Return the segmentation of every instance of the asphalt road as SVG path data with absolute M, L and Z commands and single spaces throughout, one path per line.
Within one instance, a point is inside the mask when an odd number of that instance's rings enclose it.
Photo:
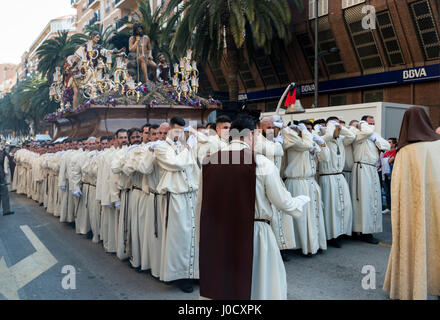
M 15 214 L 8 216 L 0 216 L 0 269 L 5 274 L 15 272 L 15 277 L 0 275 L 0 300 L 6 299 L 1 289 L 12 285 L 13 281 L 19 283 L 22 276 L 17 270 L 24 264 L 37 275 L 16 291 L 20 300 L 61 300 L 153 299 L 162 300 L 199 299 L 199 289 L 197 285 L 191 294 L 184 293 L 174 286 L 161 283 L 145 272 L 139 272 L 131 268 L 128 262 L 121 261 L 113 254 L 105 253 L 101 243 L 95 244 L 84 236 L 76 234 L 74 229 L 67 224 L 60 223 L 58 219 L 49 214 L 36 203 L 22 195 L 11 195 L 11 207 Z M 382 289 L 390 250 L 391 238 L 390 215 L 384 215 L 384 232 L 378 236 L 382 244 L 375 245 L 353 240 L 344 240 L 342 248 L 329 247 L 327 251 L 308 258 L 295 251 L 290 253 L 291 260 L 286 265 L 288 288 L 288 299 L 373 299 L 378 300 L 387 299 L 387 294 Z M 42 265 L 37 258 L 30 258 L 37 250 L 21 226 L 28 226 L 42 244 L 56 260 L 52 266 L 38 275 L 38 268 Z M 376 274 L 376 288 L 367 290 L 362 288 L 362 280 L 366 275 L 362 273 L 362 268 L 366 265 L 374 266 Z M 63 279 L 68 274 L 62 273 L 63 266 L 73 266 L 76 271 L 76 289 L 63 289 Z

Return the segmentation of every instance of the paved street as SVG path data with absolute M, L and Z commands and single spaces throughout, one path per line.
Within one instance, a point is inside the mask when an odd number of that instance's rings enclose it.
M 77 235 L 72 227 L 66 224 L 60 224 L 59 220 L 46 212 L 33 201 L 24 196 L 13 193 L 11 198 L 12 207 L 16 214 L 9 216 L 0 216 L 0 269 L 3 256 L 8 269 L 34 253 L 35 249 L 22 228 L 19 226 L 28 226 L 55 259 L 56 263 L 17 291 L 19 299 L 158 299 L 198 299 L 199 291 L 197 285 L 193 294 L 186 294 L 173 286 L 164 284 L 154 279 L 147 273 L 140 273 L 130 267 L 128 262 L 122 262 L 115 255 L 106 253 L 100 244 L 95 244 L 84 236 Z M 382 289 L 390 248 L 391 238 L 390 216 L 386 215 L 384 219 L 385 232 L 380 235 L 381 245 L 374 245 L 352 240 L 344 240 L 342 249 L 338 249 L 330 247 L 327 251 L 310 258 L 304 257 L 295 251 L 291 253 L 291 261 L 286 263 L 289 299 L 387 299 L 387 295 Z M 361 272 L 363 265 L 371 265 L 376 268 L 376 290 L 363 290 L 361 283 L 364 276 Z M 60 272 L 65 265 L 72 265 L 76 270 L 76 290 L 66 290 L 62 288 L 62 279 L 67 275 Z M 0 293 L 3 286 L 12 282 L 0 274 Z M 20 282 L 20 275 L 15 277 L 16 283 Z M 5 299 L 4 295 L 0 294 L 0 299 Z

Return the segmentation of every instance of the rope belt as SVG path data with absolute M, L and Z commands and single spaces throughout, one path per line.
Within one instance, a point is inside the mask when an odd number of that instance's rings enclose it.
M 170 196 L 170 192 L 167 192 L 166 195 L 166 199 L 167 207 L 166 212 L 165 229 L 167 229 L 168 225 L 169 209 Z
M 270 225 L 270 221 L 265 219 L 254 219 L 255 222 L 262 222 L 266 223 Z
M 320 174 L 320 176 L 327 176 L 336 175 L 340 175 L 344 173 L 342 172 L 337 172 L 339 173 L 334 173 Z
M 142 189 L 136 186 L 132 186 L 132 190 L 137 190 L 142 191 Z
M 362 165 L 366 165 L 376 167 L 375 165 L 363 162 L 355 162 L 356 166 L 356 170 L 357 174 L 356 175 L 356 200 L 359 201 L 359 169 L 362 169 Z
M 314 176 L 309 176 L 311 177 L 297 177 L 293 178 L 289 177 L 286 179 L 295 180 L 307 180 L 314 179 Z
M 96 188 L 96 185 L 90 184 L 92 183 L 83 182 L 83 186 L 84 185 L 92 186 Z
M 127 253 L 128 231 L 128 215 L 129 197 L 129 191 L 132 189 L 124 189 L 121 191 L 125 191 L 126 193 L 125 199 L 124 216 L 124 237 L 123 235 L 124 241 L 124 253 Z
M 151 192 L 154 194 L 154 233 L 156 238 L 158 238 L 158 196 L 159 194 L 155 192 Z

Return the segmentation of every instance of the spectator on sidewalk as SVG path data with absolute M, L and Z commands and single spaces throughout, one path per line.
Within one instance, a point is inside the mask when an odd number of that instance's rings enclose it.
M 397 140 L 396 138 L 391 138 L 387 140 L 389 141 L 391 147 L 389 151 L 381 154 L 381 158 L 382 176 L 383 185 L 386 201 L 386 209 L 381 212 L 384 214 L 390 213 L 391 209 L 391 183 L 392 171 L 396 154 Z
M 8 186 L 7 186 L 5 170 L 4 171 L 4 166 L 6 154 L 6 153 L 3 147 L 0 152 L 0 201 L 2 205 L 3 209 L 3 214 L 4 216 L 9 215 L 15 213 L 11 211 L 10 212 L 9 195 Z

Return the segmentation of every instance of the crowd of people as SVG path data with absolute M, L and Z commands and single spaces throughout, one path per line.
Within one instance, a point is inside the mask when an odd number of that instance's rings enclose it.
M 182 117 L 176 116 L 160 125 L 145 125 L 141 128 L 121 129 L 111 136 L 67 140 L 52 144 L 25 143 L 14 155 L 16 166 L 11 188 L 38 202 L 51 214 L 59 218 L 60 222 L 71 223 L 78 234 L 88 235 L 96 244 L 101 241 L 106 252 L 116 253 L 120 260 L 130 259 L 131 267 L 151 271 L 152 276 L 166 282 L 174 281 L 184 292 L 192 292 L 193 279 L 199 279 L 198 246 L 196 242 L 196 216 L 200 173 L 204 158 L 229 146 L 232 139 L 231 120 L 226 116 L 219 116 L 215 124 L 196 128 L 187 127 Z M 374 117 L 366 116 L 359 121 L 351 121 L 348 127 L 336 117 L 313 122 L 303 121 L 285 125 L 279 117 L 264 119 L 256 125 L 253 147 L 254 152 L 265 156 L 273 162 L 285 187 L 293 197 L 306 196 L 303 212 L 300 216 L 290 216 L 272 204 L 270 224 L 284 261 L 289 260 L 289 249 L 300 249 L 304 255 L 310 256 L 327 249 L 327 245 L 340 248 L 343 239 L 350 236 L 374 244 L 379 242 L 373 235 L 382 231 L 382 214 L 381 185 L 376 167 L 381 151 L 390 151 L 390 143 L 374 131 Z

